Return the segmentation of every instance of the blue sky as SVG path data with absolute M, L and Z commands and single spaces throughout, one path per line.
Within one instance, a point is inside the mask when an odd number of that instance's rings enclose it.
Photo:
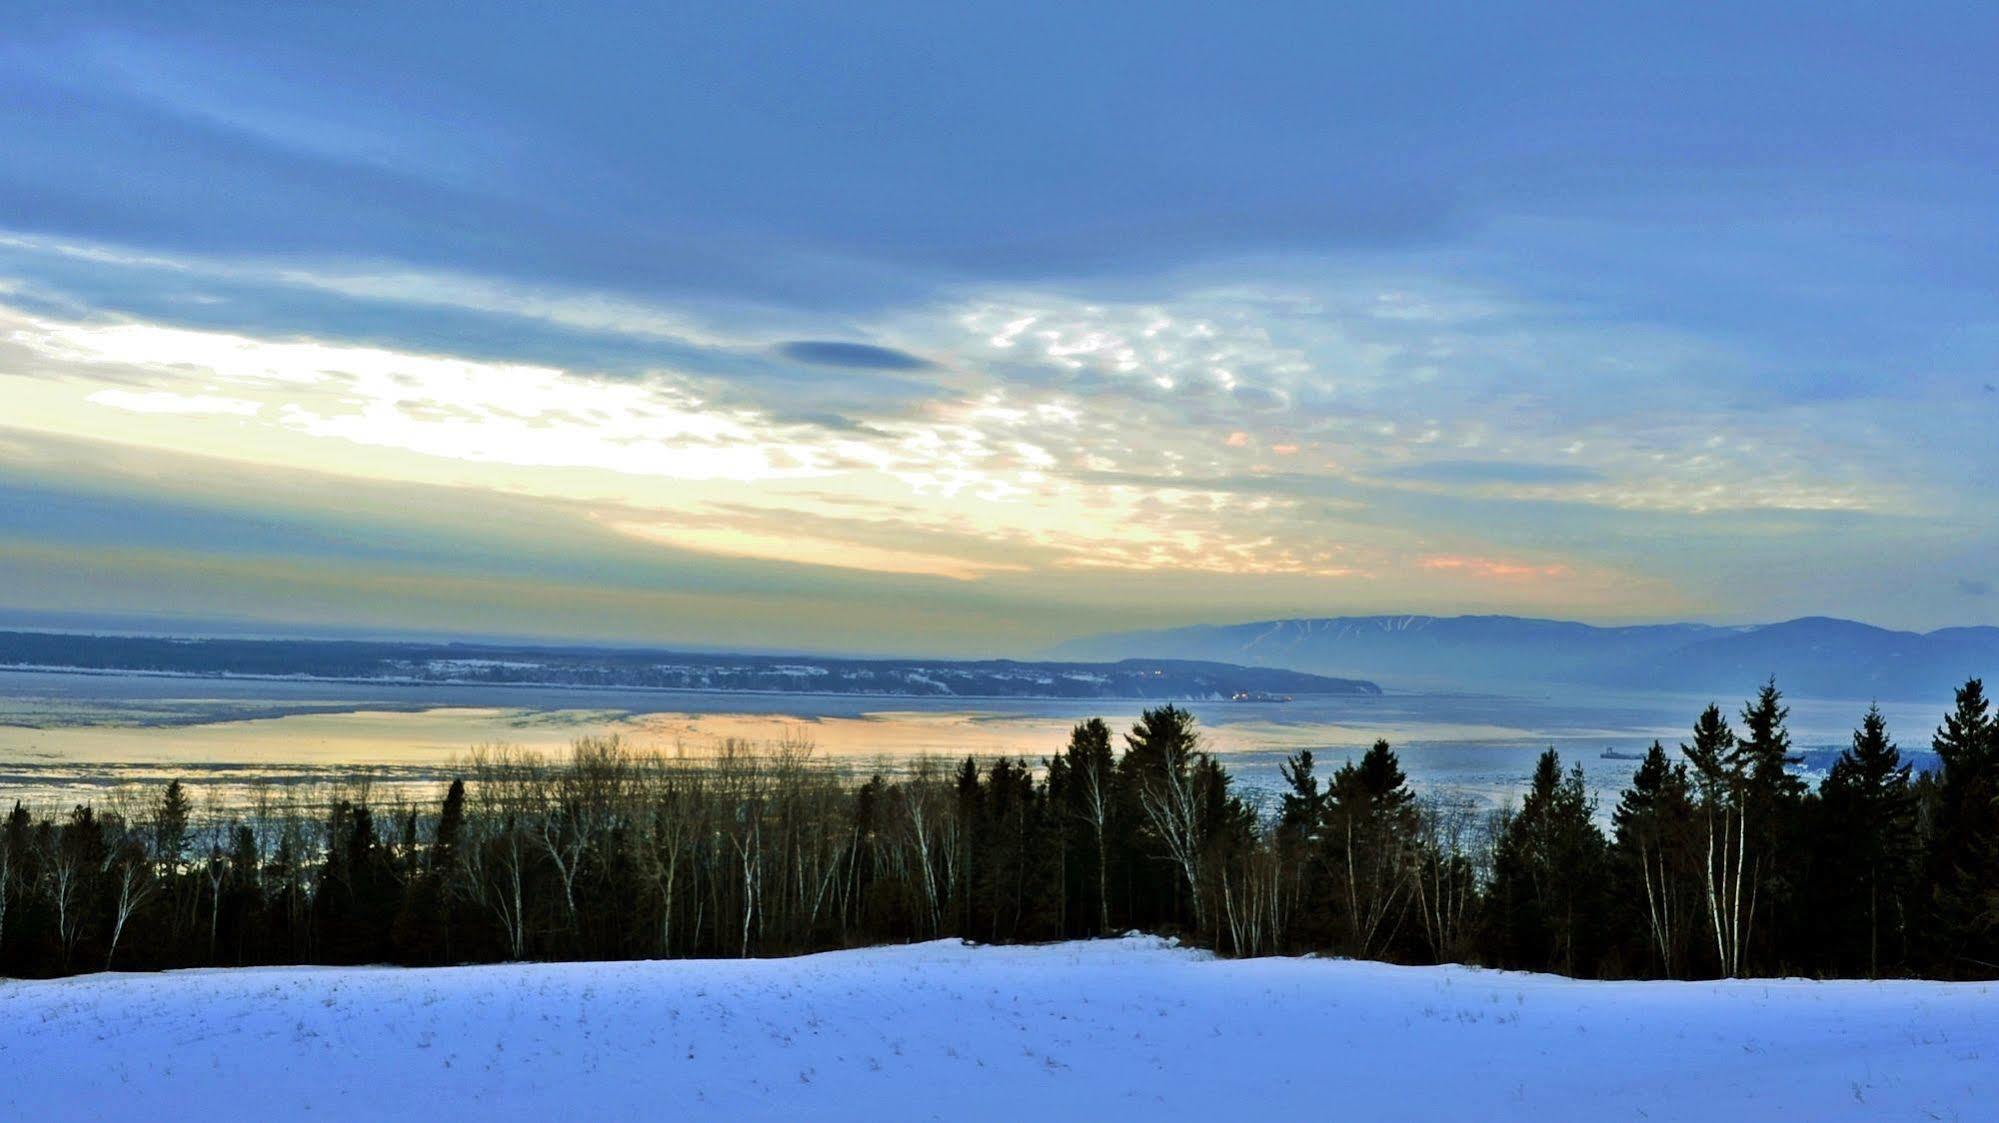
M 1340 13 L 1325 5 L 574 6 L 538 13 L 402 7 L 11 5 L 0 57 L 0 612 L 17 619 L 130 618 L 251 629 L 452 632 L 878 651 L 1028 652 L 1080 630 L 1304 613 L 1508 611 L 1600 620 L 1763 619 L 1822 612 L 1912 628 L 1999 621 L 1991 483 L 1999 466 L 1999 119 L 1999 17 L 1980 5 L 1647 7 L 1444 5 Z

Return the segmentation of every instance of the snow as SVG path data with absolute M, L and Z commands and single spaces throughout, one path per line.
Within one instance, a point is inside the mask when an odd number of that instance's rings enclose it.
M 1899 982 L 1596 983 L 1463 968 L 1410 968 L 1326 959 L 1220 960 L 1149 938 L 995 949 L 944 942 L 776 960 L 523 965 L 437 969 L 272 968 L 0 983 L 0 1119 L 318 1119 L 1029 1120 L 1432 1119 L 1991 1119 L 1999 1116 L 1999 997 L 1990 985 Z

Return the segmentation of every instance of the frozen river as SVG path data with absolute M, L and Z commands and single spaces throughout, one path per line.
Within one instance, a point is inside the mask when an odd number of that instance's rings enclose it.
M 1143 702 L 718 693 L 262 680 L 0 671 L 0 799 L 43 804 L 70 802 L 117 783 L 176 775 L 195 783 L 230 784 L 256 779 L 307 780 L 366 772 L 390 782 L 429 784 L 474 746 L 504 744 L 559 753 L 578 736 L 614 733 L 643 748 L 706 754 L 728 737 L 756 743 L 809 742 L 818 756 L 862 770 L 923 757 L 1018 756 L 1034 761 L 1060 750 L 1073 723 L 1094 715 L 1128 728 Z M 1709 699 L 1667 694 L 1555 690 L 1539 696 L 1433 692 L 1299 698 L 1287 703 L 1191 702 L 1209 743 L 1245 784 L 1268 789 L 1285 754 L 1311 748 L 1326 771 L 1383 737 L 1397 746 L 1406 771 L 1419 786 L 1498 799 L 1522 787 L 1538 752 L 1551 745 L 1584 767 L 1593 787 L 1614 794 L 1635 765 L 1601 757 L 1606 747 L 1636 753 L 1657 738 L 1674 747 Z M 1841 746 L 1865 709 L 1866 702 L 1793 699 L 1792 733 L 1800 748 Z M 1910 748 L 1925 746 L 1949 699 L 1885 707 L 1893 733 Z M 1741 699 L 1722 698 L 1732 714 Z

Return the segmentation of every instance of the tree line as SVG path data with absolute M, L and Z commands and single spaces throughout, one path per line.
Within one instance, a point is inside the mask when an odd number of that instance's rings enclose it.
M 1284 761 L 1281 797 L 1265 808 L 1234 782 L 1183 708 L 1148 709 L 1122 737 L 1094 718 L 1037 767 L 1018 759 L 925 762 L 859 779 L 792 745 L 760 752 L 733 741 L 703 760 L 636 751 L 614 739 L 583 739 L 561 760 L 501 748 L 474 752 L 435 804 L 372 798 L 364 783 L 329 794 L 269 788 L 227 813 L 198 811 L 180 782 L 51 815 L 16 804 L 0 828 L 0 973 L 21 976 L 209 965 L 399 963 L 777 955 L 947 937 L 998 943 L 1089 937 L 1135 929 L 1174 934 L 1234 957 L 1315 952 L 1412 963 L 1463 962 L 1593 977 L 1842 976 L 1999 977 L 1999 728 L 1979 680 L 1969 681 L 1931 740 L 1941 769 L 1915 776 L 1874 708 L 1815 791 L 1788 768 L 1787 710 L 1773 681 L 1731 717 L 1712 705 L 1697 718 L 1677 758 L 1655 742 L 1603 823 L 1580 770 L 1545 752 L 1520 802 L 1492 809 L 1470 799 L 1418 795 L 1386 741 L 1323 777 L 1309 751 Z

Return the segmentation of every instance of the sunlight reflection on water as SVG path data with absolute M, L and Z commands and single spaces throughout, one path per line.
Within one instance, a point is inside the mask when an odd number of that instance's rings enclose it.
M 642 749 L 705 755 L 727 737 L 758 743 L 806 740 L 820 758 L 866 772 L 923 756 L 1020 756 L 1034 762 L 1060 749 L 1072 724 L 1095 715 L 1126 729 L 1142 702 L 785 695 L 235 680 L 0 672 L 0 799 L 45 804 L 69 803 L 125 782 L 181 776 L 191 784 L 304 783 L 372 773 L 391 788 L 424 795 L 472 746 L 503 743 L 559 754 L 578 736 L 616 734 Z M 1394 743 L 1413 782 L 1425 790 L 1459 792 L 1495 802 L 1521 789 L 1540 750 L 1554 745 L 1609 801 L 1636 764 L 1600 757 L 1605 747 L 1637 753 L 1657 737 L 1672 748 L 1707 699 L 1658 694 L 1552 691 L 1542 697 L 1400 692 L 1377 697 L 1301 697 L 1289 703 L 1192 702 L 1209 744 L 1247 787 L 1269 790 L 1285 754 L 1311 748 L 1327 772 L 1382 737 Z M 1791 731 L 1800 748 L 1841 745 L 1866 704 L 1794 699 Z M 1885 707 L 1895 735 L 1911 746 L 1924 745 L 1945 701 Z

